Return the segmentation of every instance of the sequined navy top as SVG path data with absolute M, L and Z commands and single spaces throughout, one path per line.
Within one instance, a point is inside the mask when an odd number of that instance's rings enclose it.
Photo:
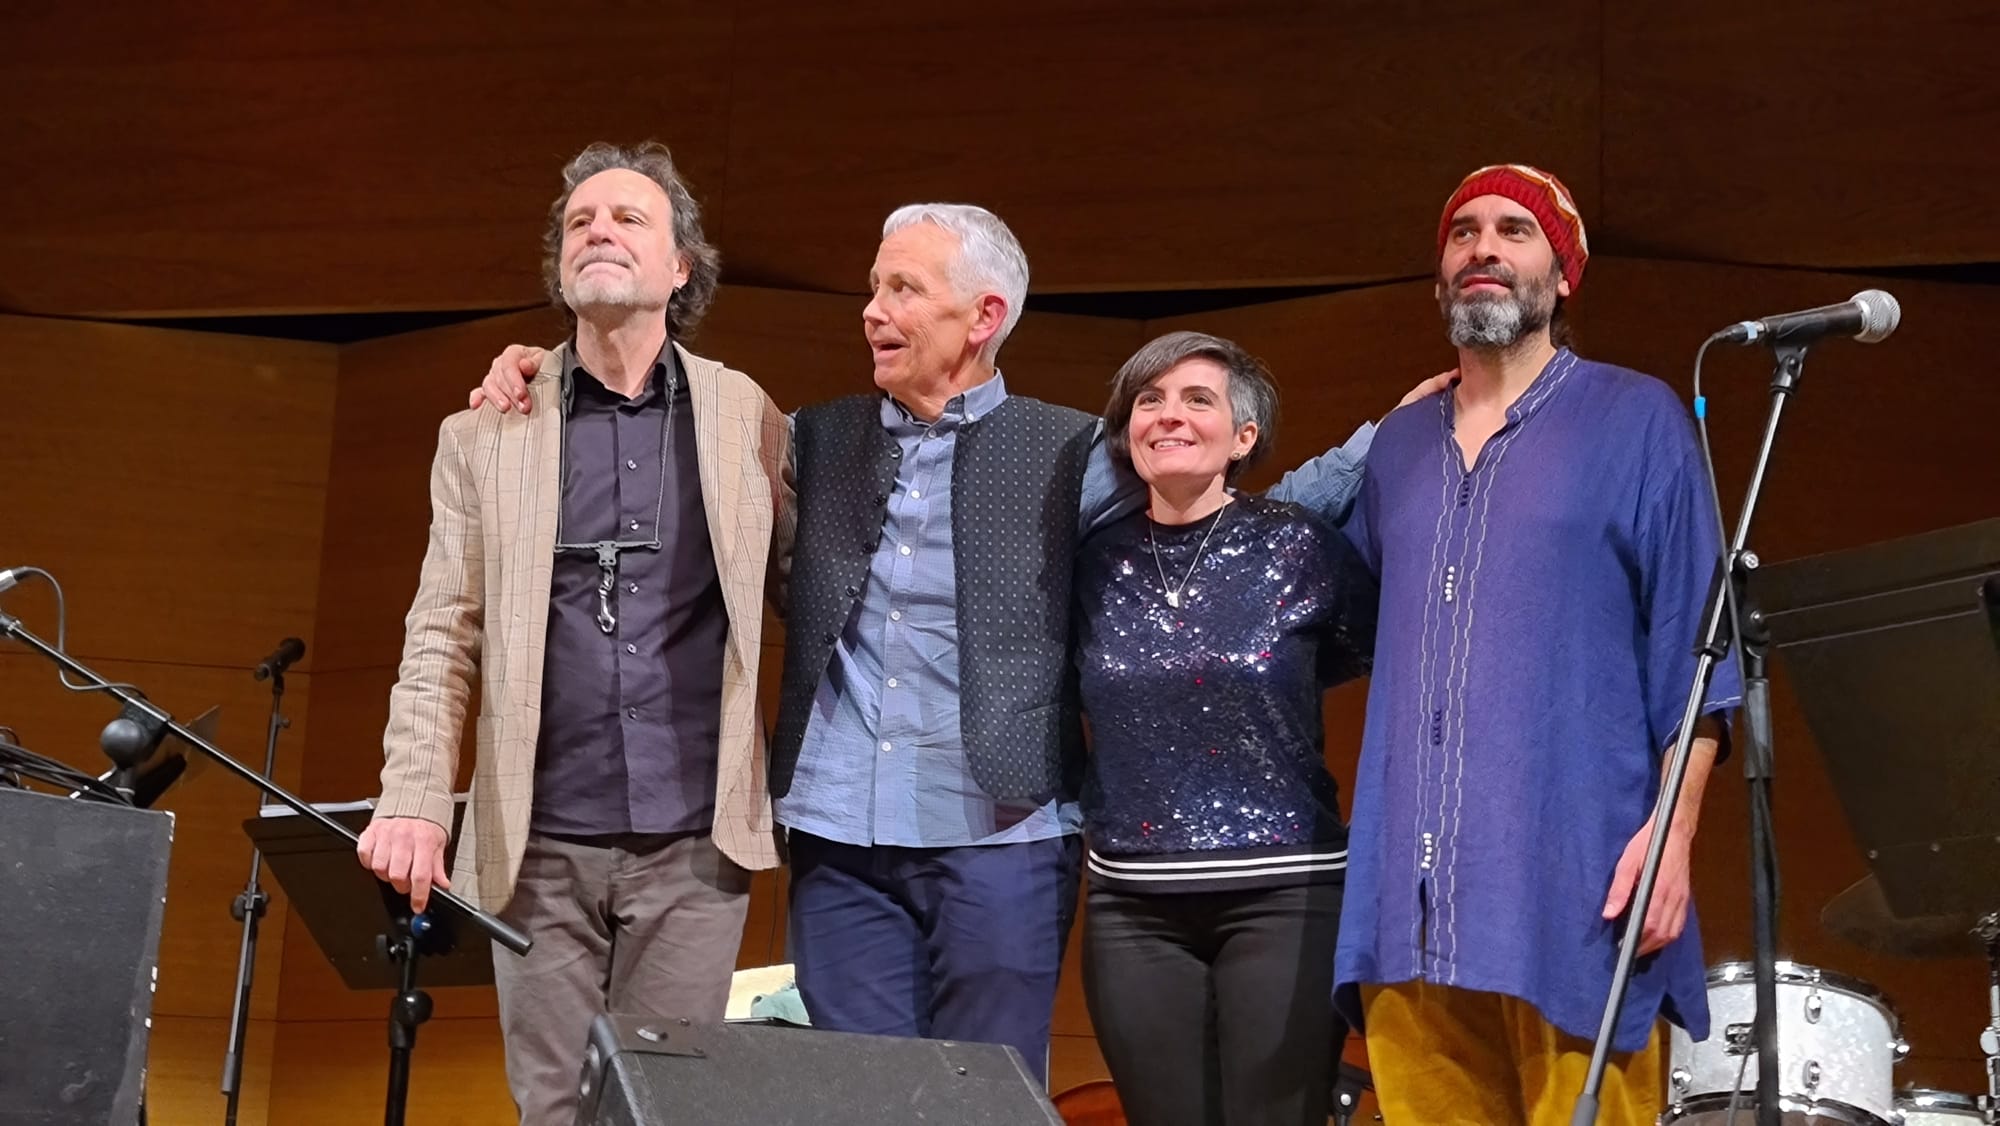
M 1323 762 L 1322 688 L 1365 673 L 1373 647 L 1376 581 L 1344 537 L 1315 523 L 1295 504 L 1244 496 L 1209 517 L 1181 527 L 1155 524 L 1142 511 L 1113 524 L 1086 542 L 1078 557 L 1077 657 L 1081 698 L 1091 726 L 1091 767 L 1083 802 L 1093 882 L 1139 892 L 1238 890 L 1339 878 L 1346 861 L 1346 832 L 1337 803 L 1337 785 Z

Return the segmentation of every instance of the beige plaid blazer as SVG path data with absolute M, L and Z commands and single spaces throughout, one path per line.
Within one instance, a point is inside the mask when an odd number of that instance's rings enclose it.
M 468 809 L 452 873 L 453 888 L 487 910 L 499 912 L 510 900 L 529 832 L 559 492 L 560 378 L 571 352 L 565 347 L 550 351 L 530 389 L 533 410 L 525 416 L 486 409 L 462 411 L 443 420 L 431 476 L 432 523 L 384 738 L 385 762 L 376 816 L 416 816 L 450 828 L 453 784 L 472 684 L 479 683 L 475 762 Z M 676 345 L 690 385 L 701 487 L 729 624 L 722 693 L 714 838 L 721 850 L 746 869 L 771 868 L 779 861 L 768 788 L 764 727 L 756 701 L 764 601 L 781 587 L 795 529 L 789 421 L 751 378 Z

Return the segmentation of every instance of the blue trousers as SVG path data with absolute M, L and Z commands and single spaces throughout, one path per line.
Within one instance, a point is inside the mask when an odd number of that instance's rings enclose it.
M 1008 1044 L 1017 1049 L 1033 1075 L 1045 1085 L 1052 1012 L 1062 955 L 1075 914 L 1081 841 L 1074 835 L 1017 844 L 939 848 L 846 845 L 795 831 L 791 834 L 790 945 L 802 997 L 814 1026 L 838 1031 Z

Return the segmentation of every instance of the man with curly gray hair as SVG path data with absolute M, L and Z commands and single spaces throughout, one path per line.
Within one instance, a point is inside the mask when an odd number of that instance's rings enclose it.
M 432 475 L 432 529 L 389 715 L 382 797 L 360 847 L 361 860 L 423 909 L 432 886 L 455 887 L 525 932 L 535 943 L 527 957 L 494 957 L 510 1085 L 525 1125 L 570 1124 L 576 1114 L 576 1072 L 592 1018 L 607 1009 L 721 1020 L 746 912 L 749 871 L 777 864 L 756 697 L 765 591 L 789 555 L 793 519 L 788 422 L 754 381 L 684 347 L 715 294 L 719 258 L 702 233 L 699 208 L 663 145 L 591 145 L 567 165 L 542 246 L 549 294 L 573 326 L 570 342 L 544 355 L 532 415 L 467 410 L 444 420 Z M 452 874 L 443 867 L 460 735 L 474 677 L 480 689 L 475 772 Z

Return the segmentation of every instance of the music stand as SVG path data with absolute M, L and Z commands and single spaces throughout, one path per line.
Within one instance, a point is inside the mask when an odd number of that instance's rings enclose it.
M 1993 598 L 2000 597 L 2000 518 L 1848 551 L 1762 567 L 1752 579 L 1774 641 L 1791 674 L 1793 687 L 1850 824 L 1896 917 L 1985 912 L 2000 908 L 2000 653 Z
M 390 1064 L 386 1121 L 401 1123 L 407 1098 L 410 1059 L 419 1026 L 431 1016 L 432 1000 L 416 983 L 417 965 L 422 960 L 426 984 L 433 986 L 492 985 L 492 943 L 474 931 L 459 943 L 452 914 L 441 910 L 412 917 L 407 898 L 360 866 L 352 845 L 313 826 L 284 807 L 265 807 L 260 816 L 245 820 L 244 827 L 314 941 L 350 989 L 396 989 L 389 1011 Z M 356 833 L 366 827 L 372 813 L 366 802 L 315 807 Z M 446 860 L 451 865 L 462 823 L 465 797 L 456 801 Z
M 2000 1102 L 2000 948 L 1994 938 L 2000 904 L 2000 644 L 2000 518 L 1759 569 L 1752 584 L 1850 827 L 1862 848 L 1890 917 L 1914 928 L 1935 927 L 1939 918 L 1962 917 L 1968 931 L 1981 928 L 1994 985 L 1992 1025 L 1982 1043 L 1988 1059 L 1990 1097 Z

